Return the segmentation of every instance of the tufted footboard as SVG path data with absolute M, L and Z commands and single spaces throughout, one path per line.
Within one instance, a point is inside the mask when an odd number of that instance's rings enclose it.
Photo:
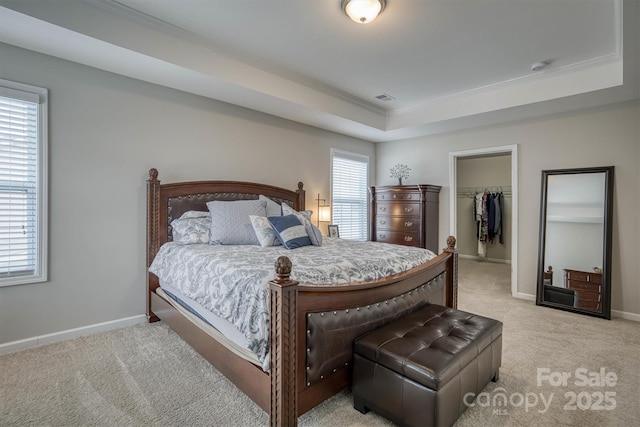
M 427 303 L 445 304 L 445 273 L 442 274 L 422 285 L 412 290 L 382 301 L 370 304 L 325 312 L 306 313 L 306 342 L 305 381 L 307 386 L 317 383 L 350 363 L 352 358 L 352 344 L 353 340 L 364 333 L 372 330 L 414 311 Z

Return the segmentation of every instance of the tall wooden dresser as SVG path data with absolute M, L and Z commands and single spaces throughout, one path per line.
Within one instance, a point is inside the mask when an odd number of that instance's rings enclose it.
M 413 185 L 375 186 L 370 188 L 371 196 L 371 240 L 375 241 L 427 248 L 438 254 L 438 243 L 439 194 L 441 186 L 422 185 Z
M 575 307 L 589 310 L 602 311 L 602 273 L 588 272 L 569 269 L 565 269 L 565 284 L 566 288 L 574 290 L 576 295 Z

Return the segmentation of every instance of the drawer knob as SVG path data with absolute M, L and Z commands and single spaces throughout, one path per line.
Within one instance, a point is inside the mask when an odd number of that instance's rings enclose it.
M 386 220 L 381 220 L 380 219 L 379 224 L 382 225 L 386 224 Z
M 404 210 L 404 212 L 409 213 L 413 211 L 413 208 L 411 207 L 405 207 Z
M 412 226 L 412 222 L 411 221 L 408 221 L 404 222 L 404 224 L 406 227 L 410 227 Z
M 388 209 L 386 207 L 380 207 L 380 211 L 384 212 Z
M 407 199 L 412 199 L 412 195 L 409 194 L 407 197 Z
M 397 195 L 395 194 L 393 194 L 393 199 L 396 199 L 397 197 Z
M 379 238 L 381 239 L 385 239 L 386 238 L 386 234 L 379 234 Z
M 413 240 L 413 237 L 411 236 L 405 236 L 404 239 L 405 241 L 409 242 Z

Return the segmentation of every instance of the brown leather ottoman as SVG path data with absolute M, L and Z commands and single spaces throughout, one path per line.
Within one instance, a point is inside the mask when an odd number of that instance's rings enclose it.
M 502 322 L 442 306 L 431 304 L 354 340 L 353 390 L 354 407 L 364 414 L 370 409 L 401 425 L 412 426 L 451 426 L 467 407 L 465 403 L 471 403 L 490 380 L 497 381 L 501 364 L 502 336 Z M 466 393 L 474 393 L 465 398 Z

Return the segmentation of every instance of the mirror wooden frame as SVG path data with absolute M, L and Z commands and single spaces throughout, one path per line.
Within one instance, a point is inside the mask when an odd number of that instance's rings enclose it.
M 548 170 L 542 170 L 542 180 L 539 245 L 537 286 L 536 305 L 550 307 L 563 310 L 607 319 L 611 319 L 611 262 L 612 240 L 613 200 L 614 166 L 596 167 Z M 605 180 L 604 191 L 603 248 L 601 299 L 602 309 L 598 311 L 579 308 L 552 301 L 546 301 L 544 297 L 545 265 L 545 256 L 547 221 L 548 177 L 554 175 L 584 174 L 588 173 L 604 173 Z

